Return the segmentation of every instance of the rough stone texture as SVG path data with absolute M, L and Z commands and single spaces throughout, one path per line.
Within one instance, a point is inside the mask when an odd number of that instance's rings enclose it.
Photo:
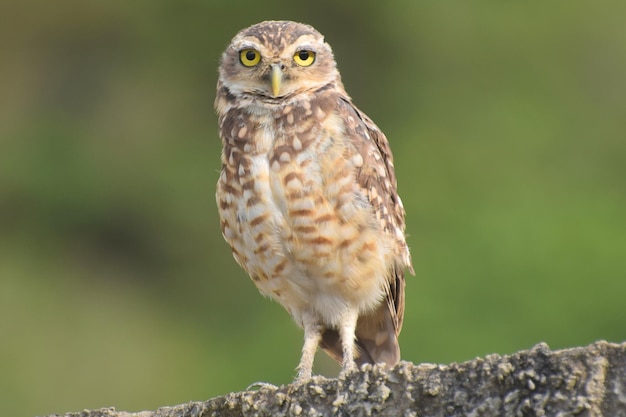
M 626 344 L 613 344 L 601 341 L 584 348 L 576 348 L 552 352 L 546 344 L 540 344 L 528 351 L 522 351 L 509 356 L 491 355 L 460 364 L 442 365 L 401 363 L 389 372 L 377 367 L 365 366 L 362 371 L 340 376 L 337 380 L 315 377 L 303 384 L 277 387 L 267 386 L 258 390 L 233 393 L 203 402 L 195 402 L 136 413 L 131 413 L 106 409 L 69 413 L 64 417 L 189 417 L 212 416 L 304 416 L 336 415 L 341 416 L 450 416 L 513 416 L 517 417 L 536 416 L 626 417 Z

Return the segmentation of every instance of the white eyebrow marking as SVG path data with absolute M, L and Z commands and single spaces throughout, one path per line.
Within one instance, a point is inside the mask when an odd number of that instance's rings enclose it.
M 249 41 L 243 41 L 238 45 L 236 49 L 238 50 L 247 49 L 259 49 L 260 44 Z

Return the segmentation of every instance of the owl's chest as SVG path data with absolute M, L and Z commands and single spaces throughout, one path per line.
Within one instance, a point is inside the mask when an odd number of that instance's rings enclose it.
M 338 145 L 327 131 L 318 130 L 315 137 L 303 144 L 305 138 L 294 129 L 276 128 L 271 125 L 256 128 L 256 140 L 251 144 L 246 144 L 237 150 L 225 148 L 225 154 L 236 155 L 225 162 L 219 188 L 230 191 L 233 196 L 232 202 L 219 211 L 233 226 L 226 238 L 241 255 L 241 262 L 249 272 L 258 270 L 259 275 L 274 275 L 267 267 L 278 257 L 296 257 L 304 251 L 307 231 L 319 232 L 319 225 L 314 225 L 315 220 L 326 215 L 322 220 L 330 218 L 334 197 L 328 191 L 330 168 L 333 153 L 340 154 Z M 307 251 L 306 256 L 322 256 L 323 248 L 316 247 Z
M 224 146 L 222 158 L 223 170 L 220 182 L 223 191 L 232 193 L 232 204 L 227 205 L 232 218 L 237 221 L 239 235 L 261 232 L 269 236 L 283 235 L 285 227 L 297 235 L 300 229 L 292 230 L 294 225 L 300 222 L 299 217 L 312 216 L 321 211 L 326 203 L 331 203 L 336 197 L 328 186 L 337 179 L 334 172 L 341 169 L 347 178 L 352 176 L 344 157 L 346 144 L 342 139 L 340 127 L 336 118 L 329 116 L 322 121 L 315 117 L 311 108 L 304 106 L 286 106 L 278 111 L 266 114 L 236 113 L 225 119 L 222 128 Z
M 319 123 L 306 129 L 286 122 L 281 126 L 259 123 L 253 131 L 254 137 L 240 146 L 224 146 L 223 168 L 218 185 L 218 203 L 224 237 L 230 245 L 237 261 L 249 274 L 261 292 L 278 300 L 289 309 L 320 302 L 319 311 L 344 303 L 349 300 L 363 305 L 364 309 L 379 298 L 383 286 L 388 242 L 381 238 L 369 206 L 360 192 L 355 177 L 356 169 L 362 161 L 330 117 L 330 124 Z

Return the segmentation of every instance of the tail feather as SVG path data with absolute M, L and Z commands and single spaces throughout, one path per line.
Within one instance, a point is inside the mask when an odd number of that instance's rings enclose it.
M 389 367 L 392 367 L 400 361 L 400 351 L 396 331 L 396 326 L 389 309 L 385 302 L 378 309 L 369 314 L 359 317 L 357 324 L 355 335 L 355 344 L 358 350 L 355 354 L 355 362 L 359 367 L 363 364 L 367 363 L 374 364 L 385 364 Z M 342 361 L 342 347 L 339 333 L 333 329 L 326 329 L 323 333 L 320 345 L 331 357 L 341 363 Z

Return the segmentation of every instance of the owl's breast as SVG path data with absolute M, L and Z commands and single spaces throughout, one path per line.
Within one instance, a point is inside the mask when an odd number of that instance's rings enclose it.
M 286 117 L 292 112 L 284 110 L 282 123 L 259 123 L 254 133 L 256 139 L 244 145 L 248 150 L 233 151 L 225 147 L 224 164 L 218 187 L 218 200 L 223 233 L 240 265 L 248 272 L 261 292 L 278 300 L 294 315 L 299 311 L 312 308 L 330 319 L 348 305 L 366 311 L 375 306 L 382 298 L 390 261 L 392 241 L 381 232 L 367 199 L 362 195 L 355 179 L 355 172 L 364 161 L 343 136 L 340 122 L 331 114 L 325 115 L 324 121 L 305 128 Z M 232 197 L 219 197 L 225 194 Z

